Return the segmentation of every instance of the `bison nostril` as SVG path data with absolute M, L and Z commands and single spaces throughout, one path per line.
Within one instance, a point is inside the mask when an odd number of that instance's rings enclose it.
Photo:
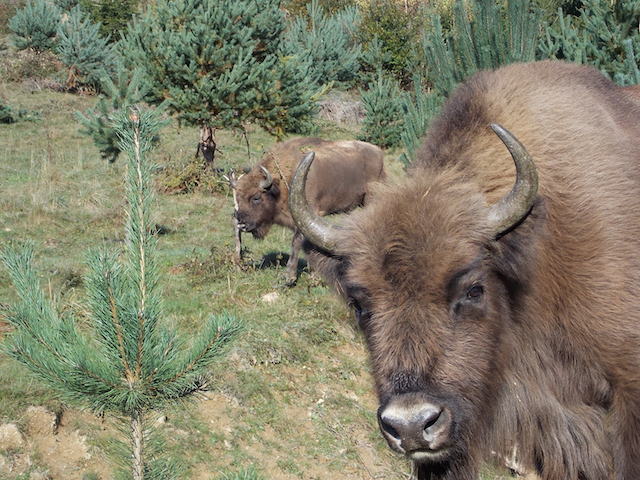
M 436 424 L 440 417 L 442 413 L 441 409 L 437 410 L 433 409 L 426 412 L 426 416 L 427 417 L 423 418 L 424 426 L 423 430 L 428 431 L 432 426 Z
M 383 418 L 381 416 L 380 420 L 380 424 L 384 432 L 385 432 L 394 438 L 399 439 L 400 439 L 400 435 L 398 431 L 389 423 Z

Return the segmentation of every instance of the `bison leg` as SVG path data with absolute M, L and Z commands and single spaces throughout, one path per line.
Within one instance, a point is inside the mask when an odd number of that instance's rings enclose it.
M 296 284 L 297 278 L 297 270 L 300 251 L 305 238 L 303 236 L 297 229 L 293 235 L 291 247 L 291 251 L 286 267 L 286 286 L 292 286 Z
M 239 228 L 237 219 L 233 216 L 234 240 L 235 238 L 235 255 L 234 260 L 237 265 L 242 265 L 242 247 L 241 232 Z

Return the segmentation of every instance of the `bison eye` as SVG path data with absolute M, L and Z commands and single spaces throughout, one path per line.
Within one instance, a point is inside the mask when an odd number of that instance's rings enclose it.
M 360 313 L 361 313 L 362 309 L 358 301 L 352 298 L 349 298 L 348 303 L 349 307 L 351 307 L 357 315 Z
M 469 289 L 466 294 L 466 298 L 470 300 L 475 301 L 479 299 L 484 293 L 484 289 L 482 285 L 480 285 L 476 284 L 469 288 Z
M 261 196 L 260 194 L 256 194 L 251 198 L 251 202 L 254 204 L 259 204 L 261 201 Z
M 370 317 L 370 312 L 362 308 L 362 307 L 358 301 L 352 298 L 348 302 L 350 307 L 354 309 L 354 314 L 360 328 L 364 328 L 366 322 Z

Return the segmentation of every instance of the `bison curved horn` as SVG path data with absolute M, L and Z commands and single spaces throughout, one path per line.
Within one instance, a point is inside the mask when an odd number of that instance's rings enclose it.
M 306 198 L 305 190 L 308 172 L 315 156 L 315 152 L 310 152 L 303 157 L 298 166 L 292 179 L 288 202 L 290 211 L 297 227 L 306 238 L 315 245 L 330 253 L 335 250 L 337 227 L 331 224 L 313 211 Z
M 491 207 L 489 214 L 489 220 L 493 225 L 496 239 L 512 228 L 526 216 L 532 207 L 537 193 L 538 185 L 538 177 L 535 165 L 531 157 L 519 140 L 503 127 L 497 124 L 490 124 L 492 129 L 505 145 L 513 158 L 516 168 L 516 179 L 512 190 Z
M 265 177 L 264 179 L 260 181 L 259 185 L 262 190 L 268 190 L 271 186 L 273 182 L 273 180 L 272 176 L 269 171 L 265 167 L 261 165 L 260 169 Z

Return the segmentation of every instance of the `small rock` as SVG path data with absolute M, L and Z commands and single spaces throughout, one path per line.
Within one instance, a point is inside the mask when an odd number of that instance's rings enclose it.
M 279 297 L 279 293 L 277 292 L 271 292 L 266 294 L 261 297 L 261 300 L 266 303 L 272 303 L 276 301 Z
M 25 441 L 23 437 L 16 424 L 12 423 L 0 425 L 0 450 L 11 450 L 18 449 L 24 445 Z
M 32 466 L 32 462 L 30 456 L 26 454 L 12 454 L 8 457 L 0 455 L 0 478 L 4 479 L 6 478 L 14 478 L 28 471 Z
M 27 432 L 30 434 L 34 434 L 38 433 L 43 434 L 51 434 L 55 433 L 57 424 L 56 415 L 44 407 L 42 406 L 30 406 L 26 411 L 25 415 Z
M 155 423 L 156 426 L 160 426 L 166 424 L 168 420 L 168 418 L 166 415 L 162 415 L 158 417 Z

